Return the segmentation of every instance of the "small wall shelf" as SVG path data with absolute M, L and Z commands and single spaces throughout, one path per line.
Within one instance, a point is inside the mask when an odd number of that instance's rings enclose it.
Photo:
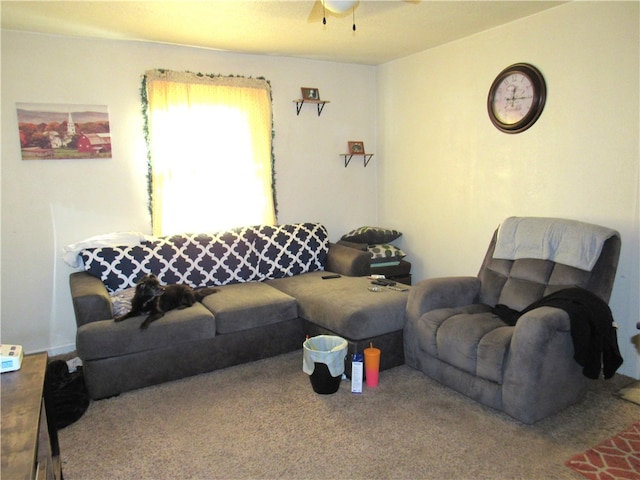
M 320 116 L 325 104 L 331 101 L 321 100 L 299 99 L 292 101 L 296 103 L 296 111 L 298 116 L 302 107 L 305 103 L 312 104 L 317 104 L 317 110 L 318 116 Z
M 355 153 L 348 153 L 346 154 L 341 154 L 339 155 L 344 157 L 345 167 L 346 168 L 354 156 L 362 156 L 363 158 L 364 163 L 364 167 L 366 167 L 370 161 L 374 154 L 360 153 L 361 154 Z

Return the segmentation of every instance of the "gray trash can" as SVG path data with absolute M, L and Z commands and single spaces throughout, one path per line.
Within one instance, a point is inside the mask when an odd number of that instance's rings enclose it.
M 334 394 L 339 388 L 340 384 L 345 368 L 345 360 L 347 353 L 348 342 L 339 336 L 323 335 L 308 338 L 303 344 L 303 371 L 309 375 L 311 384 L 315 392 L 321 394 Z

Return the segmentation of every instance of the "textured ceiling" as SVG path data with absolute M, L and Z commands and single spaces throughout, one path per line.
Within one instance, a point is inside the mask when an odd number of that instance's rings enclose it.
M 1 25 L 3 29 L 76 36 L 145 41 L 201 47 L 234 52 L 277 55 L 363 64 L 376 65 L 483 31 L 551 8 L 565 2 L 529 1 L 461 1 L 405 0 L 386 1 L 360 0 L 355 9 L 356 32 L 352 28 L 354 14 L 350 12 L 340 15 L 326 11 L 327 24 L 323 25 L 323 10 L 321 1 L 250 0 L 202 1 L 115 1 L 1 1 Z

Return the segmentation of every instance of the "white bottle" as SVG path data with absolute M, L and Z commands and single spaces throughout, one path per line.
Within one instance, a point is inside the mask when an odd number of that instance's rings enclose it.
M 351 384 L 351 389 L 352 393 L 362 393 L 363 373 L 363 353 L 355 353 L 352 357 Z

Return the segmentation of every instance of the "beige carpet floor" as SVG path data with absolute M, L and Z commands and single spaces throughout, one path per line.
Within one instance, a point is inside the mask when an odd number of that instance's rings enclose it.
M 59 432 L 65 480 L 136 479 L 556 479 L 585 479 L 564 465 L 567 459 L 627 428 L 640 418 L 640 406 L 614 395 L 620 389 L 634 380 L 617 374 L 613 379 L 594 381 L 585 401 L 532 426 L 524 425 L 503 414 L 480 405 L 404 365 L 381 373 L 379 387 L 353 395 L 346 380 L 335 395 L 314 394 L 307 375 L 302 372 L 302 351 L 281 356 L 128 393 L 92 403 L 82 419 Z

